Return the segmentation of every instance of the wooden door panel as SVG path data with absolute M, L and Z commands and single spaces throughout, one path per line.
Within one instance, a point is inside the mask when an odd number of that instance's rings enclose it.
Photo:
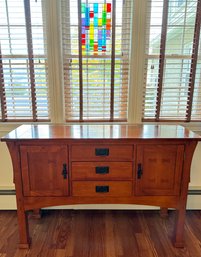
M 184 146 L 182 145 L 176 146 L 178 145 L 139 145 L 137 148 L 137 153 L 136 176 L 136 195 L 179 195 L 180 189 L 179 187 L 181 178 L 183 159 Z
M 68 176 L 65 180 L 62 175 L 62 171 L 65 164 L 68 168 L 68 155 L 67 146 L 50 146 L 45 145 L 41 146 L 21 146 L 20 150 L 21 156 L 22 173 L 24 196 L 60 196 L 68 194 Z

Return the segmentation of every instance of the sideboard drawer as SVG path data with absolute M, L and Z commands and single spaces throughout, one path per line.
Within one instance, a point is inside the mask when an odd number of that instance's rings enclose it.
M 112 160 L 127 161 L 132 160 L 133 152 L 133 146 L 131 145 L 102 145 L 99 144 L 95 145 L 76 145 L 72 146 L 71 152 L 72 154 L 71 156 L 72 160 L 80 160 L 86 161 L 88 160 L 93 161 Z
M 109 196 L 113 197 L 130 196 L 132 195 L 132 182 L 130 181 L 120 181 L 122 182 L 116 181 L 82 181 L 76 181 L 72 182 L 72 195 L 75 196 L 86 196 L 95 197 L 102 196 L 104 197 Z
M 121 179 L 132 179 L 132 162 L 72 162 L 72 174 L 71 176 L 73 180 L 80 180 L 91 179 L 100 180 Z

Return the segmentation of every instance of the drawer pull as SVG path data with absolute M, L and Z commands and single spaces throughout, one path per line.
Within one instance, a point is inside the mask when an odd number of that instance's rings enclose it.
M 109 172 L 109 167 L 105 166 L 102 166 L 94 168 L 96 169 L 96 174 L 108 174 Z
M 64 179 L 67 179 L 67 166 L 68 165 L 64 164 L 63 165 L 62 175 Z
M 98 156 L 109 156 L 109 149 L 107 148 L 96 148 L 95 151 L 95 155 Z
M 142 173 L 143 175 L 142 164 L 138 164 L 137 171 L 137 178 L 140 179 L 141 179 Z
M 99 193 L 108 193 L 109 191 L 109 186 L 96 186 L 96 192 Z

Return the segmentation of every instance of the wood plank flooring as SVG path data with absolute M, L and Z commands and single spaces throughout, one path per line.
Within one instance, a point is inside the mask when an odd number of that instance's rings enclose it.
M 38 220 L 31 218 L 29 219 L 30 229 L 30 234 L 32 238 L 32 245 L 30 250 L 18 250 L 18 229 L 16 211 L 0 211 L 0 257 L 201 257 L 201 211 L 187 211 L 185 230 L 185 248 L 181 249 L 173 248 L 171 240 L 175 216 L 175 211 L 169 211 L 169 218 L 161 218 L 158 211 L 126 211 L 80 210 L 44 210 L 42 219 Z

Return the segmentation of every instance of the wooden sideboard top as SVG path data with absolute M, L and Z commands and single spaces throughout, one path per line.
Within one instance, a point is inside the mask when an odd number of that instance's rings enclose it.
M 142 124 L 124 125 L 126 124 L 118 125 L 106 125 L 96 124 L 88 125 L 84 124 L 82 125 L 78 124 L 74 125 L 22 125 L 17 128 L 6 135 L 5 137 L 1 138 L 1 141 L 23 140 L 36 139 L 180 139 L 201 141 L 201 136 L 198 135 L 182 126 L 178 125 L 148 125 Z

